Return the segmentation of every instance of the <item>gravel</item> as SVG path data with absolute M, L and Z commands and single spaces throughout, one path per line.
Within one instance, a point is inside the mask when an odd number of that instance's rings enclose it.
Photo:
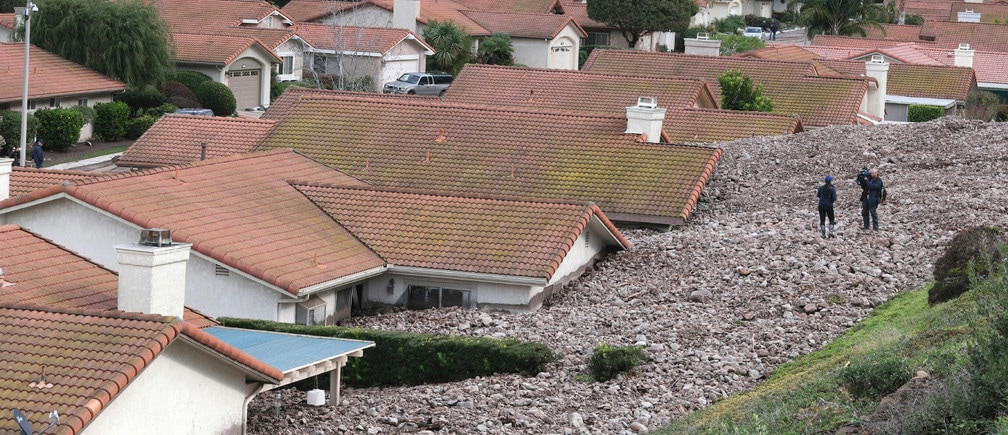
M 932 266 L 946 244 L 958 231 L 976 225 L 1008 226 L 1008 194 L 1005 190 L 1008 123 L 987 123 L 945 118 L 923 124 L 829 127 L 791 136 L 757 137 L 719 144 L 724 153 L 688 224 L 670 231 L 624 230 L 633 249 L 612 255 L 560 292 L 539 312 L 522 314 L 460 309 L 409 311 L 350 319 L 348 326 L 467 336 L 513 337 L 547 344 L 561 358 L 537 376 L 500 375 L 451 383 L 397 388 L 344 388 L 341 406 L 307 406 L 304 392 L 287 389 L 261 394 L 249 405 L 248 434 L 509 433 L 645 433 L 666 425 L 670 420 L 757 385 L 780 364 L 819 349 L 899 291 L 918 289 L 931 278 Z M 600 341 L 613 345 L 643 345 L 649 361 L 627 374 L 606 382 L 584 382 L 586 361 Z M 880 231 L 860 231 L 859 189 L 853 181 L 860 168 L 877 166 L 890 198 L 879 207 Z M 834 177 L 838 192 L 836 238 L 819 238 L 815 191 L 827 173 Z

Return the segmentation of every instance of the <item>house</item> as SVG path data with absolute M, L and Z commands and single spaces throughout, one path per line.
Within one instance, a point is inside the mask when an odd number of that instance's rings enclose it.
M 565 69 L 577 69 L 581 39 L 588 36 L 572 17 L 554 13 L 555 7 L 539 12 L 528 12 L 531 9 L 519 9 L 527 12 L 517 12 L 486 5 L 468 4 L 464 1 L 442 0 L 366 0 L 358 2 L 348 2 L 321 0 L 293 0 L 283 7 L 283 12 L 298 22 L 310 22 L 334 25 L 393 28 L 403 29 L 420 34 L 431 21 L 453 21 L 475 39 L 473 51 L 477 50 L 479 41 L 496 32 L 505 32 L 511 37 L 514 51 L 515 62 L 533 67 Z
M 716 147 L 662 144 L 662 122 L 667 109 L 631 101 L 621 114 L 592 114 L 456 103 L 428 98 L 393 98 L 347 93 L 305 93 L 282 105 L 286 111 L 277 119 L 268 110 L 264 117 L 279 121 L 256 150 L 292 148 L 357 179 L 376 187 L 420 189 L 471 196 L 507 195 L 511 197 L 590 202 L 597 203 L 611 220 L 626 224 L 665 227 L 683 224 L 697 203 L 699 195 L 721 153 Z
M 701 80 L 651 77 L 634 77 L 597 73 L 470 64 L 463 68 L 445 95 L 445 101 L 456 103 L 479 104 L 535 110 L 619 115 L 626 113 L 626 107 L 642 96 L 654 97 L 658 105 L 666 109 L 662 130 L 662 141 L 669 143 L 706 143 L 728 141 L 743 137 L 788 134 L 804 131 L 801 121 L 792 116 L 769 113 L 721 110 L 707 83 Z M 498 83 L 509 83 L 503 89 Z
M 902 4 L 903 11 L 908 15 L 919 15 L 926 21 L 978 22 L 1001 24 L 1005 23 L 1008 16 L 1008 5 L 1002 0 L 987 1 L 977 0 L 909 0 Z
M 186 258 L 190 250 L 189 244 L 169 244 L 133 243 L 114 246 L 121 271 L 116 273 L 15 225 L 2 225 L 0 229 L 0 247 L 6 255 L 0 261 L 0 282 L 4 290 L 0 296 L 0 305 L 29 305 L 36 311 L 92 312 L 101 317 L 121 317 L 125 312 L 163 319 L 168 323 L 173 318 L 182 320 L 179 338 L 190 337 L 178 343 L 201 342 L 196 346 L 221 354 L 216 356 L 227 369 L 208 370 L 200 367 L 195 375 L 176 364 L 162 363 L 168 367 L 177 367 L 165 373 L 160 370 L 144 371 L 147 381 L 139 384 L 118 385 L 115 390 L 105 389 L 112 396 L 128 388 L 132 392 L 124 398 L 113 398 L 118 410 L 103 426 L 123 426 L 122 421 L 142 421 L 150 416 L 142 412 L 136 418 L 120 410 L 136 406 L 150 406 L 148 397 L 161 397 L 151 393 L 137 393 L 152 385 L 168 390 L 163 384 L 204 384 L 205 371 L 222 373 L 221 379 L 208 383 L 215 386 L 231 379 L 230 368 L 247 367 L 270 375 L 267 382 L 255 382 L 251 377 L 224 387 L 239 390 L 240 395 L 222 391 L 218 398 L 226 409 L 214 419 L 230 423 L 237 417 L 244 423 L 244 408 L 250 396 L 329 372 L 334 372 L 330 378 L 330 404 L 338 405 L 341 368 L 349 357 L 360 357 L 365 349 L 375 345 L 370 341 L 309 337 L 222 327 L 210 317 L 183 305 Z M 86 377 L 75 381 L 77 389 L 86 386 L 94 380 Z M 190 355 L 181 360 L 183 365 L 203 360 Z M 198 398 L 188 397 L 194 405 L 208 400 L 202 392 Z M 154 353 L 173 348 L 164 339 Z M 147 352 L 143 357 L 174 361 L 177 357 L 158 357 Z M 93 363 L 83 359 L 88 369 L 94 369 Z M 5 334 L 0 340 L 0 348 L 10 344 L 4 341 Z M 102 411 L 113 407 L 104 406 L 89 412 Z M 208 430 L 212 433 L 232 433 L 224 430 Z M 193 392 L 180 392 L 183 399 Z
M 426 70 L 426 56 L 435 54 L 433 48 L 414 33 L 403 29 L 357 27 L 312 23 L 302 23 L 297 26 L 297 33 L 308 46 L 304 55 L 307 66 L 294 79 L 299 80 L 307 76 L 319 81 L 339 79 L 358 82 L 359 86 L 341 86 L 345 89 L 352 88 L 356 90 L 379 91 L 383 83 L 396 80 L 402 73 Z
M 123 92 L 126 88 L 126 84 L 108 77 L 32 45 L 29 49 L 28 105 L 29 114 L 41 109 L 81 106 L 92 107 L 96 104 L 111 102 L 115 94 Z M 6 72 L 0 75 L 0 111 L 7 110 L 21 111 L 24 88 L 24 44 L 0 42 L 0 64 L 5 66 Z M 81 130 L 78 141 L 82 142 L 91 138 L 93 134 L 93 125 L 88 121 Z M 15 144 L 21 140 L 17 138 L 5 138 L 8 144 Z
M 867 39 L 891 39 L 909 42 L 928 43 L 934 48 L 955 49 L 961 44 L 968 44 L 972 50 L 998 52 L 1008 52 L 1008 25 L 985 22 L 935 21 L 928 20 L 923 25 L 917 26 L 884 25 L 882 30 L 874 29 L 867 29 Z
M 0 223 L 15 223 L 44 236 L 112 270 L 121 270 L 111 246 L 130 242 L 140 228 L 169 228 L 175 241 L 193 245 L 185 271 L 185 304 L 214 317 L 226 316 L 305 324 L 331 324 L 350 315 L 351 308 L 377 303 L 408 305 L 409 286 L 434 283 L 452 284 L 454 289 L 466 289 L 470 295 L 463 306 L 504 308 L 518 311 L 538 309 L 543 299 L 609 251 L 628 246 L 598 207 L 583 203 L 558 205 L 545 201 L 502 199 L 504 206 L 520 213 L 485 217 L 488 226 L 510 230 L 512 237 L 542 236 L 541 242 L 509 242 L 502 236 L 445 233 L 445 226 L 415 224 L 444 237 L 466 238 L 466 243 L 446 245 L 444 257 L 456 258 L 456 263 L 430 261 L 407 265 L 391 263 L 356 234 L 296 189 L 291 183 L 368 188 L 360 181 L 286 149 L 205 160 L 189 165 L 121 173 L 53 186 L 0 202 Z M 444 210 L 462 210 L 475 198 L 438 198 L 436 206 Z M 505 242 L 524 250 L 509 258 L 496 257 Z M 410 237 L 396 239 L 398 249 L 417 249 L 410 240 L 423 232 L 413 232 Z M 369 207 L 393 211 L 405 203 L 370 203 Z M 456 223 L 456 231 L 470 230 L 468 226 Z M 72 218 L 79 223 L 71 227 L 64 223 Z M 522 219 L 528 222 L 511 222 L 503 219 Z M 71 228 L 89 228 L 83 233 Z
M 728 57 L 646 52 L 626 50 L 598 49 L 592 52 L 582 69 L 587 72 L 614 74 L 630 76 L 656 76 L 703 80 L 710 86 L 715 98 L 720 99 L 720 88 L 717 77 L 729 70 L 738 70 L 752 78 L 754 85 L 762 86 L 762 94 L 774 102 L 774 113 L 790 116 L 799 116 L 805 128 L 835 125 L 854 125 L 882 120 L 882 103 L 872 99 L 868 91 L 875 91 L 875 82 L 862 78 L 844 77 L 837 75 L 821 75 L 813 62 L 792 62 Z

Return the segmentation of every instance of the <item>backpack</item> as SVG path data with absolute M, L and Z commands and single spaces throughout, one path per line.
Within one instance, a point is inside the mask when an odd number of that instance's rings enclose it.
M 882 203 L 886 202 L 887 198 L 887 192 L 886 188 L 883 187 L 880 193 L 879 197 L 880 203 Z

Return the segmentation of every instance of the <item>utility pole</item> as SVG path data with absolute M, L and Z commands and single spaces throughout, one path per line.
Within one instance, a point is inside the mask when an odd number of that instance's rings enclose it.
M 24 71 L 21 118 L 20 157 L 22 165 L 26 167 L 27 130 L 28 91 L 29 69 L 30 31 L 30 18 L 32 11 L 38 9 L 30 0 L 26 0 L 26 5 L 24 13 Z

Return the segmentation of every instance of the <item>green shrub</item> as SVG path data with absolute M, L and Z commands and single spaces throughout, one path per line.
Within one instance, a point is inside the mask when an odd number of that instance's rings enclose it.
M 949 243 L 941 257 L 935 263 L 933 273 L 935 282 L 928 292 L 928 302 L 932 305 L 953 299 L 967 291 L 970 285 L 970 275 L 984 276 L 988 273 L 985 258 L 990 257 L 991 261 L 998 262 L 1001 258 L 998 246 L 1008 240 L 999 229 L 992 227 L 974 227 L 959 232 Z
M 87 106 L 77 105 L 70 108 L 71 109 L 80 112 L 85 124 L 92 123 L 94 120 L 96 112 L 94 108 Z
M 39 123 L 38 128 L 38 137 L 43 138 L 47 149 L 62 152 L 78 142 L 84 122 L 82 112 L 69 108 L 40 109 L 35 112 L 35 116 Z
M 167 80 L 180 83 L 194 93 L 203 83 L 212 81 L 212 78 L 202 73 L 191 71 L 176 71 L 167 75 Z M 165 95 L 171 96 L 167 91 Z
M 143 116 L 149 116 L 155 119 L 159 118 L 163 115 L 168 113 L 172 113 L 180 108 L 175 105 L 170 103 L 166 103 L 159 106 L 147 109 L 138 114 L 138 117 Z
M 1000 416 L 1008 415 L 1008 275 L 1008 268 L 1004 262 L 986 262 L 986 269 L 992 273 L 991 277 L 977 289 L 977 321 L 971 325 L 974 336 L 974 340 L 968 349 L 969 361 L 967 369 L 971 376 L 972 392 L 972 415 L 967 416 L 988 420 Z M 1002 247 L 1002 256 L 1008 248 Z
M 743 17 L 738 15 L 734 15 L 721 19 L 714 19 L 713 25 L 719 33 L 735 33 L 738 29 L 746 27 L 745 22 Z
M 546 345 L 509 339 L 496 339 L 485 337 L 468 337 L 416 334 L 392 331 L 370 330 L 329 326 L 307 326 L 247 319 L 219 318 L 220 323 L 225 326 L 329 337 L 374 341 L 375 347 L 366 350 L 363 358 L 351 358 L 342 371 L 346 384 L 357 387 L 396 386 L 457 381 L 479 376 L 487 376 L 499 373 L 516 373 L 528 376 L 544 371 L 546 365 L 557 358 Z
M 140 116 L 145 110 L 165 104 L 167 99 L 163 93 L 152 87 L 145 87 L 141 89 L 129 89 L 115 97 L 116 101 L 121 101 L 125 103 L 130 107 L 130 116 Z
M 127 123 L 127 131 L 125 137 L 132 140 L 138 139 L 148 129 L 152 126 L 157 119 L 153 116 L 148 114 L 135 118 L 130 119 Z
M 126 133 L 127 122 L 129 118 L 129 107 L 126 103 L 119 101 L 115 101 L 107 103 L 100 103 L 95 106 L 96 114 L 94 124 L 94 132 L 95 136 L 106 141 L 115 141 L 124 137 Z
M 21 111 L 0 111 L 0 136 L 4 137 L 6 143 L 3 147 L 3 155 L 7 155 L 12 148 L 20 142 L 21 132 Z M 30 142 L 36 135 L 38 125 L 38 121 L 32 113 L 27 114 L 27 130 L 26 141 Z
M 939 106 L 915 104 L 910 104 L 908 108 L 908 122 L 925 122 L 945 116 L 945 109 Z
M 856 397 L 877 400 L 895 391 L 909 380 L 912 375 L 910 370 L 902 359 L 888 352 L 874 352 L 861 357 L 842 369 L 838 376 L 838 383 Z
M 202 83 L 195 91 L 198 101 L 203 108 L 211 109 L 216 116 L 230 116 L 235 114 L 237 103 L 232 91 L 222 83 L 210 81 Z
M 966 104 L 966 118 L 971 119 L 976 119 L 984 121 L 990 121 L 996 117 L 999 109 L 998 105 L 999 99 L 993 92 L 978 90 L 974 90 L 968 93 Z
M 286 81 L 284 82 L 274 82 L 271 86 L 271 101 L 272 101 L 279 97 L 287 88 L 294 87 L 301 87 L 300 82 L 290 81 Z
M 594 379 L 598 381 L 606 381 L 615 377 L 621 373 L 627 372 L 646 360 L 642 346 L 627 346 L 623 347 L 611 346 L 601 342 L 595 349 L 592 356 L 588 359 L 587 364 L 589 372 Z

